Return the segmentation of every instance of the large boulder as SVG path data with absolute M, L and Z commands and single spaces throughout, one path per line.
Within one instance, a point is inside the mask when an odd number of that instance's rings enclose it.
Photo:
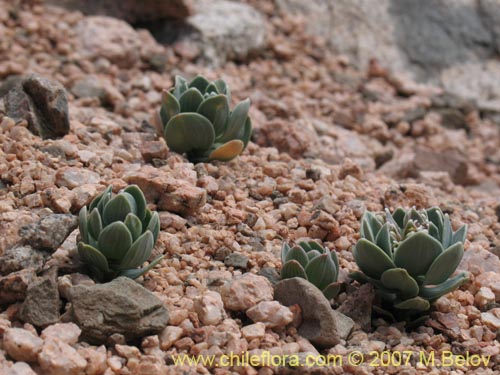
M 78 10 L 87 15 L 101 15 L 119 18 L 131 23 L 144 22 L 160 19 L 171 18 L 185 18 L 191 13 L 191 0 L 108 0 L 104 1 L 100 0 L 48 0 L 49 3 L 67 8 L 73 10 Z
M 277 4 L 282 11 L 304 16 L 309 32 L 325 37 L 336 50 L 347 55 L 361 68 L 366 68 L 371 58 L 376 58 L 383 65 L 397 72 L 409 73 L 414 79 L 440 84 L 447 90 L 464 97 L 478 100 L 480 104 L 491 109 L 494 103 L 500 110 L 500 81 L 490 78 L 500 73 L 500 63 L 495 57 L 500 51 L 500 3 L 495 0 L 424 0 L 420 1 L 406 0 L 379 0 L 374 7 L 371 1 L 359 0 L 313 0 L 309 1 L 293 0 L 277 0 Z
M 152 28 L 154 36 L 162 43 L 169 44 L 176 41 L 189 47 L 190 51 L 194 49 L 198 51 L 197 56 L 214 65 L 220 65 L 231 60 L 245 60 L 251 55 L 260 52 L 266 45 L 266 25 L 264 17 L 255 9 L 247 4 L 231 1 L 224 1 L 200 0 L 195 3 L 193 14 L 183 22 L 175 22 L 159 23 Z
M 80 55 L 86 58 L 94 58 L 103 57 L 121 67 L 130 67 L 137 63 L 140 59 L 141 39 L 139 35 L 130 25 L 123 21 L 111 17 L 101 16 L 90 16 L 84 18 L 77 24 L 76 29 L 78 37 L 78 47 Z
M 71 288 L 70 297 L 72 304 L 71 312 L 75 323 L 82 329 L 82 336 L 91 342 L 104 343 L 114 334 L 123 335 L 127 341 L 158 333 L 164 329 L 168 322 L 169 317 L 168 312 L 161 301 L 151 292 L 136 282 L 126 277 L 120 277 L 108 283 L 93 285 L 78 285 Z
M 34 74 L 17 81 L 9 91 L 4 95 L 4 103 L 7 116 L 11 117 L 16 121 L 26 120 L 29 128 L 31 132 L 45 139 L 50 138 L 58 138 L 68 134 L 70 127 L 68 113 L 68 103 L 65 89 L 61 84 L 38 75 Z

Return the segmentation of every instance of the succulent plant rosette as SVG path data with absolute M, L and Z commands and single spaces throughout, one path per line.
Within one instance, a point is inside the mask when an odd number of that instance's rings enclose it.
M 413 208 L 406 210 L 398 208 L 391 214 L 387 209 L 383 217 L 367 211 L 361 219 L 361 238 L 353 249 L 353 256 L 361 272 L 352 272 L 351 277 L 357 280 L 370 282 L 374 285 L 376 292 L 390 309 L 398 315 L 406 318 L 421 315 L 430 309 L 431 303 L 440 297 L 454 290 L 468 280 L 467 273 L 461 273 L 451 278 L 463 256 L 467 229 L 465 225 L 453 232 L 450 219 L 437 206 L 426 210 L 417 210 Z
M 81 260 L 87 265 L 93 276 L 102 281 L 109 280 L 119 276 L 126 276 L 134 279 L 142 275 L 157 264 L 163 256 L 157 258 L 144 268 L 138 268 L 149 259 L 159 234 L 160 225 L 158 213 L 150 211 L 147 207 L 145 198 L 141 190 L 135 185 L 130 185 L 114 197 L 110 186 L 92 201 L 88 208 L 84 205 L 79 214 L 79 229 L 78 252 Z
M 164 91 L 160 113 L 160 118 L 167 145 L 172 150 L 181 154 L 186 154 L 189 160 L 193 162 L 205 162 L 214 160 L 229 161 L 242 153 L 248 144 L 252 130 L 251 120 L 248 114 L 250 103 L 249 98 L 240 102 L 230 111 L 231 96 L 229 88 L 224 80 L 220 79 L 210 82 L 202 76 L 198 76 L 188 83 L 184 78 L 176 75 L 174 88 Z
M 281 254 L 282 267 L 281 272 L 281 279 L 286 279 L 295 277 L 299 277 L 307 280 L 319 289 L 327 299 L 332 299 L 337 295 L 340 289 L 340 283 L 337 282 L 339 266 L 338 259 L 335 252 L 328 249 L 313 241 L 301 242 L 292 247 L 285 242 L 282 247 Z

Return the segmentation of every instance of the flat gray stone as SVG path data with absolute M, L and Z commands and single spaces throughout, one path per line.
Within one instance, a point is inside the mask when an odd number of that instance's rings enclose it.
M 86 340 L 96 343 L 106 343 L 111 336 L 115 334 L 123 335 L 127 341 L 158 333 L 167 325 L 169 318 L 168 312 L 162 302 L 151 292 L 136 282 L 126 277 L 119 277 L 108 283 L 89 286 L 83 285 L 74 286 L 70 290 L 70 299 L 72 303 L 72 314 L 74 321 L 82 330 L 82 335 Z
M 318 288 L 306 280 L 301 278 L 292 278 L 280 281 L 274 287 L 274 296 L 277 301 L 286 306 L 299 305 L 302 311 L 302 322 L 298 329 L 299 334 L 309 340 L 315 345 L 325 348 L 332 347 L 348 337 L 354 325 L 354 321 L 350 318 L 332 309 L 329 302 Z
M 60 316 L 61 302 L 59 296 L 57 281 L 57 268 L 54 267 L 45 272 L 45 274 L 37 279 L 29 285 L 26 295 L 26 298 L 21 308 L 20 317 L 24 322 L 27 322 L 39 328 L 44 328 L 59 321 Z

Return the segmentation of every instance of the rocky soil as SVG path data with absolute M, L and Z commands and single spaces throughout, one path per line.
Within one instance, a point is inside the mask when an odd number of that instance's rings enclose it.
M 0 0 L 0 155 L 0 367 L 0 374 L 251 374 L 296 373 L 415 374 L 419 373 L 498 374 L 500 363 L 500 128 L 473 104 L 432 86 L 417 84 L 393 73 L 372 60 L 366 70 L 357 70 L 347 57 L 330 51 L 325 40 L 305 33 L 304 19 L 281 12 L 270 2 L 251 0 L 241 6 L 251 14 L 238 13 L 241 20 L 264 33 L 240 50 L 220 36 L 212 45 L 201 27 L 193 38 L 180 38 L 166 46 L 158 44 L 148 30 L 136 29 L 119 19 L 84 14 L 34 2 Z M 355 283 L 348 285 L 333 303 L 357 322 L 350 335 L 329 346 L 315 345 L 300 334 L 300 312 L 276 302 L 272 285 L 279 277 L 281 243 L 308 237 L 319 240 L 338 253 L 343 280 L 349 283 L 347 272 L 357 269 L 350 250 L 358 238 L 359 220 L 364 211 L 415 205 L 420 208 L 439 204 L 456 225 L 469 224 L 465 256 L 459 269 L 470 272 L 470 282 L 438 300 L 428 321 L 414 331 L 376 316 L 370 321 L 370 308 L 353 309 L 372 294 Z M 75 250 L 77 232 L 75 214 L 110 183 L 115 192 L 133 182 L 142 188 L 152 209 L 159 211 L 162 229 L 154 254 L 167 254 L 160 264 L 138 281 L 147 289 L 130 308 L 141 318 L 141 325 L 97 328 L 93 320 L 82 330 L 85 306 L 71 301 L 78 296 L 95 302 L 99 286 L 81 272 Z M 199 73 L 228 80 L 235 101 L 250 96 L 254 135 L 248 149 L 232 163 L 193 164 L 169 150 L 151 123 L 161 101 L 161 90 L 170 87 L 176 74 L 191 77 Z M 172 358 L 178 354 L 209 355 L 247 351 L 255 355 L 267 350 L 274 354 L 317 353 L 346 355 L 351 351 L 393 351 L 474 353 L 492 357 L 486 368 L 427 368 L 417 364 L 418 353 L 407 367 L 340 366 L 336 368 L 246 367 L 174 366 Z M 102 292 L 102 300 L 123 298 L 117 288 Z M 123 334 L 108 336 L 109 329 Z M 64 115 L 69 113 L 69 132 Z

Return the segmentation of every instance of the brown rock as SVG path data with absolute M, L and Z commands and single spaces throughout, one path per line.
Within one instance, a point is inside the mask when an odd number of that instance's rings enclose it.
M 42 351 L 39 353 L 38 358 L 41 369 L 45 371 L 45 373 L 52 375 L 81 375 L 87 366 L 87 362 L 76 350 L 66 343 L 58 339 L 46 340 L 43 346 Z
M 59 169 L 56 174 L 56 185 L 60 187 L 66 187 L 70 189 L 73 189 L 86 184 L 95 184 L 99 183 L 101 179 L 98 174 L 87 169 L 82 168 L 70 167 L 65 167 Z
M 347 299 L 345 300 L 337 311 L 351 318 L 365 331 L 371 331 L 371 324 L 372 304 L 375 296 L 374 287 L 370 284 L 363 284 L 358 289 L 351 291 L 347 294 Z
M 31 332 L 27 330 L 19 328 L 9 328 L 4 332 L 3 339 L 3 346 L 9 356 L 18 361 L 32 362 L 36 362 L 38 353 L 42 350 L 43 340 Z
M 24 269 L 19 271 L 10 273 L 6 276 L 0 278 L 0 306 L 12 303 L 17 301 L 21 301 L 25 299 L 28 286 L 32 281 L 35 277 L 35 271 L 32 269 Z
M 221 289 L 221 294 L 224 305 L 227 309 L 235 311 L 245 311 L 262 301 L 269 301 L 273 299 L 273 290 L 269 281 L 264 277 L 249 273 L 246 273 L 227 282 Z
M 263 301 L 258 304 L 247 310 L 246 314 L 252 321 L 257 322 L 261 322 L 265 324 L 267 328 L 273 328 L 277 327 L 281 328 L 287 325 L 292 322 L 293 318 L 293 313 L 289 308 L 282 305 L 276 301 Z
M 76 25 L 76 32 L 79 38 L 80 50 L 81 55 L 90 58 L 103 57 L 116 64 L 121 67 L 129 67 L 137 63 L 140 57 L 141 40 L 136 31 L 129 25 L 125 22 L 114 18 L 103 16 L 91 16 L 85 18 Z
M 68 106 L 66 92 L 63 86 L 57 82 L 51 81 L 38 75 L 33 74 L 25 78 L 22 83 L 16 86 L 8 92 L 4 99 L 7 115 L 18 121 L 27 120 L 30 131 L 44 139 L 61 137 L 69 133 L 69 127 Z

